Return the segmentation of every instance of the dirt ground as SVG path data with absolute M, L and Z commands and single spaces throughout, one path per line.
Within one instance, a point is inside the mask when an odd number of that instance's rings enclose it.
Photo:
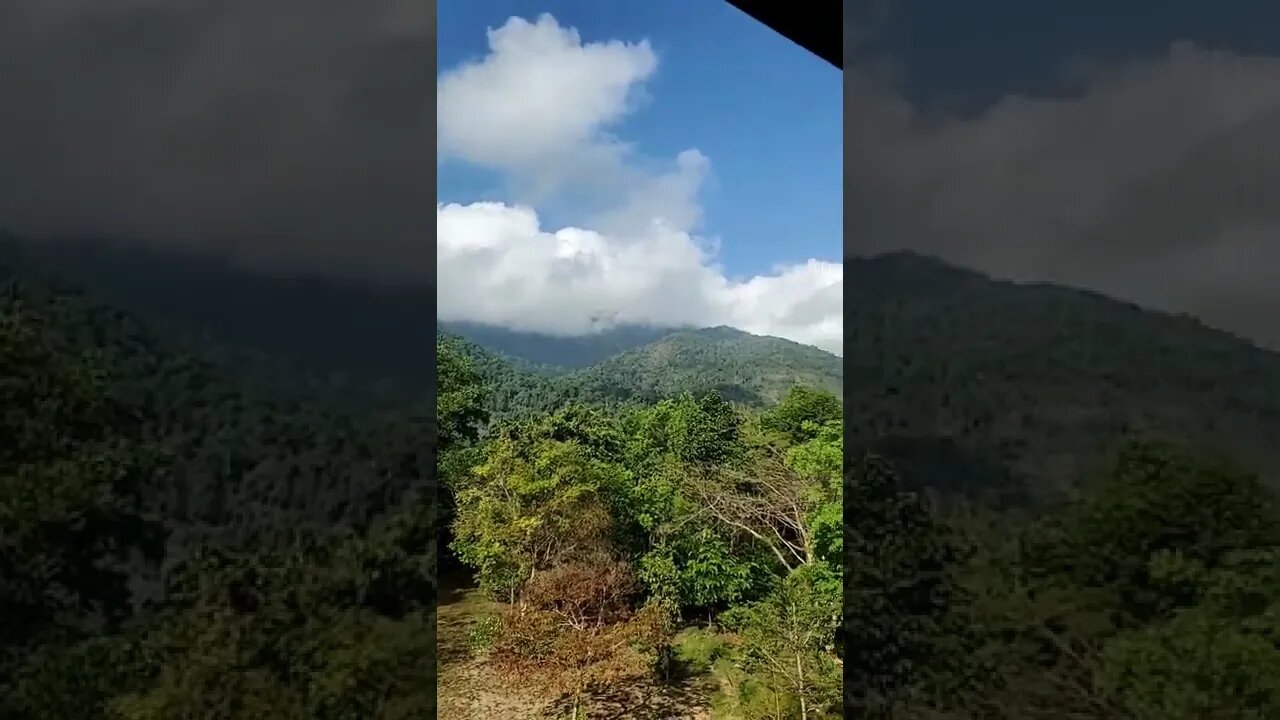
M 451 720 L 545 720 L 567 716 L 561 699 L 529 685 L 514 686 L 494 672 L 481 657 L 473 657 L 467 646 L 468 631 L 478 618 L 494 610 L 496 606 L 473 589 L 465 587 L 441 587 L 437 616 L 438 678 L 438 717 Z M 712 720 L 707 701 L 714 689 L 714 683 L 707 677 L 671 686 L 648 683 L 619 688 L 592 698 L 589 720 Z

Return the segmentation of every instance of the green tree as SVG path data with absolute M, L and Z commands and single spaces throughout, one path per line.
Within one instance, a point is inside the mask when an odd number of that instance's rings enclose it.
M 669 453 L 685 463 L 712 465 L 730 463 L 742 457 L 744 450 L 740 425 L 741 419 L 734 407 L 714 392 L 696 397 L 688 392 L 675 398 L 666 400 L 640 412 L 633 427 L 640 443 L 637 449 L 648 454 L 658 455 Z
M 759 689 L 745 684 L 738 700 L 747 717 L 792 718 L 810 720 L 841 717 L 841 664 L 836 653 L 836 635 L 841 613 L 842 583 L 838 572 L 824 564 L 811 564 L 803 567 L 788 575 L 761 601 L 726 614 L 726 621 L 742 635 L 739 663 L 758 682 L 769 688 L 768 696 L 775 701 L 774 707 L 759 708 L 752 702 Z M 778 715 L 779 705 L 783 706 L 784 714 Z
M 478 430 L 489 419 L 484 404 L 484 385 L 465 351 L 456 340 L 448 338 L 438 338 L 436 349 L 436 404 L 437 452 L 444 452 L 457 445 L 473 441 L 477 438 Z
M 1083 587 L 1111 588 L 1124 612 L 1141 622 L 1170 608 L 1166 586 L 1154 581 L 1150 572 L 1154 555 L 1173 551 L 1212 570 L 1228 553 L 1280 544 L 1280 531 L 1271 497 L 1255 475 L 1236 468 L 1231 463 L 1160 444 L 1132 444 L 1121 453 L 1112 471 L 1069 508 L 1051 517 L 1028 534 L 1022 547 L 1023 561 L 1031 573 L 1065 577 Z
M 834 421 L 815 429 L 812 438 L 790 448 L 786 452 L 786 464 L 810 483 L 810 494 L 811 509 L 806 520 L 817 556 L 835 567 L 841 567 L 844 540 L 843 535 L 843 465 L 844 443 L 843 422 Z
M 163 527 L 145 511 L 143 499 L 153 476 L 164 468 L 165 454 L 142 439 L 136 410 L 115 398 L 103 357 L 71 352 L 52 335 L 41 330 L 46 318 L 25 307 L 11 286 L 0 299 L 0 413 L 0 509 L 0 697 L 29 652 L 41 644 L 56 646 L 71 644 L 90 635 L 96 626 L 110 633 L 131 616 L 134 602 L 129 586 L 128 561 L 137 553 L 152 568 L 159 562 L 163 547 Z
M 539 570 L 548 568 L 573 554 L 589 554 L 609 550 L 612 526 L 606 498 L 607 488 L 619 486 L 626 474 L 619 467 L 595 459 L 578 443 L 539 439 L 525 444 L 507 436 L 490 443 L 485 461 L 457 491 L 454 548 L 462 560 L 476 569 L 481 586 L 492 593 L 514 597 L 519 587 Z
M 803 386 L 794 386 L 779 404 L 763 413 L 760 419 L 761 426 L 768 431 L 776 434 L 790 443 L 801 443 L 814 437 L 822 427 L 828 424 L 843 421 L 843 408 L 840 398 L 827 391 Z
M 846 688 L 846 711 L 868 717 L 887 717 L 898 698 L 965 660 L 956 646 L 962 639 L 952 611 L 961 598 L 956 576 L 963 556 L 950 530 L 933 517 L 926 504 L 912 493 L 901 490 L 893 469 L 876 457 L 862 457 L 846 469 L 845 486 L 844 578 L 847 588 L 843 610 L 843 655 L 847 670 L 860 681 Z
M 1197 602 L 1178 611 L 1166 620 L 1122 632 L 1107 642 L 1101 652 L 1096 681 L 1101 691 L 1114 699 L 1136 720 L 1190 720 L 1194 718 L 1225 717 L 1259 720 L 1280 714 L 1280 555 L 1276 551 L 1243 553 L 1226 559 L 1223 567 L 1211 573 L 1194 573 L 1199 595 Z

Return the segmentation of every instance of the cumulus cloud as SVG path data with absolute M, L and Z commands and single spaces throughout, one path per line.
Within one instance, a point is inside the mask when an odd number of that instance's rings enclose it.
M 658 70 L 658 59 L 646 41 L 583 42 L 578 33 L 544 14 L 533 23 L 516 17 L 488 33 L 489 53 L 455 68 L 445 68 L 439 78 L 437 139 L 441 157 L 500 171 L 518 201 L 437 204 L 438 317 L 446 321 L 466 320 L 554 334 L 582 334 L 617 324 L 733 326 L 750 332 L 784 337 L 839 353 L 842 345 L 842 264 L 813 261 L 778 267 L 770 274 L 738 280 L 727 277 L 717 262 L 717 242 L 697 234 L 702 215 L 699 193 L 711 169 L 711 159 L 691 148 L 666 161 L 647 158 L 609 131 L 644 99 L 644 83 Z M 569 195 L 584 209 L 574 227 L 543 228 L 536 203 Z
M 583 44 L 575 28 L 562 28 L 551 15 L 544 14 L 533 23 L 514 16 L 503 26 L 488 31 L 489 55 L 445 71 L 437 79 L 437 146 L 439 155 L 503 169 L 526 168 L 584 153 L 617 150 L 616 141 L 601 135 L 601 129 L 621 119 L 633 105 L 638 85 L 655 72 L 658 59 L 646 41 L 631 44 L 619 41 Z
M 849 70 L 846 83 L 846 212 L 851 250 L 859 254 L 907 248 L 933 254 L 1004 277 L 1053 281 L 1092 289 L 1157 308 L 1195 314 L 1218 326 L 1280 346 L 1280 282 L 1280 62 L 1280 58 L 1246 55 L 1176 42 L 1162 55 L 1097 68 L 1077 77 L 1077 91 L 1054 97 L 1007 96 L 973 117 L 926 115 L 868 71 Z
M 534 209 L 497 203 L 441 204 L 437 209 L 438 263 L 438 314 L 442 320 L 468 320 L 551 334 L 580 335 L 614 324 L 733 326 L 753 333 L 786 337 L 840 354 L 842 345 L 843 268 L 841 264 L 816 261 L 778 268 L 774 274 L 733 282 L 714 265 L 714 257 L 692 235 L 659 222 L 630 237 L 612 236 L 581 228 L 542 229 Z

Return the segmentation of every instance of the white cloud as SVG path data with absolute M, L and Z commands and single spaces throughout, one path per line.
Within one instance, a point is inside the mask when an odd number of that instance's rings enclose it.
M 649 78 L 657 68 L 657 58 L 646 41 L 630 44 L 617 41 L 583 44 L 574 28 L 561 28 L 553 17 L 544 13 L 534 24 L 515 16 L 500 28 L 488 30 L 490 55 L 442 73 L 437 82 L 437 139 L 439 155 L 499 169 L 526 169 L 582 153 L 618 151 L 618 142 L 601 135 L 601 129 L 621 119 L 632 106 L 638 84 Z
M 728 278 L 718 264 L 713 242 L 694 233 L 702 216 L 699 194 L 711 161 L 695 149 L 685 150 L 661 169 L 640 168 L 630 147 L 604 132 L 634 109 L 644 82 L 657 70 L 658 61 L 647 42 L 582 43 L 578 33 L 544 14 L 534 24 L 515 17 L 489 34 L 489 55 L 442 73 L 438 83 L 438 145 L 441 156 L 500 171 L 526 202 L 437 204 L 439 318 L 448 321 L 464 320 L 557 334 L 582 334 L 615 324 L 638 323 L 666 326 L 731 326 L 755 333 L 784 337 L 840 353 L 842 348 L 843 265 L 815 260 L 775 268 L 772 274 L 739 280 Z M 594 202 L 574 228 L 542 229 L 536 202 L 572 190 Z
M 465 320 L 553 334 L 580 335 L 610 323 L 705 326 L 730 325 L 750 332 L 789 338 L 838 353 L 842 350 L 843 265 L 816 261 L 777 268 L 774 274 L 733 282 L 714 265 L 714 259 L 695 237 L 660 222 L 628 238 L 577 228 L 543 231 L 534 209 L 497 203 L 440 204 L 437 209 L 438 287 L 439 317 L 444 320 Z

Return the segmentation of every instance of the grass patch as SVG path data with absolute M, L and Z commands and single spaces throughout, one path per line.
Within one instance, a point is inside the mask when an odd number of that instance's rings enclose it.
M 710 673 L 717 662 L 728 656 L 732 649 L 725 636 L 705 628 L 688 628 L 677 634 L 674 641 L 675 669 L 680 677 L 692 677 Z

